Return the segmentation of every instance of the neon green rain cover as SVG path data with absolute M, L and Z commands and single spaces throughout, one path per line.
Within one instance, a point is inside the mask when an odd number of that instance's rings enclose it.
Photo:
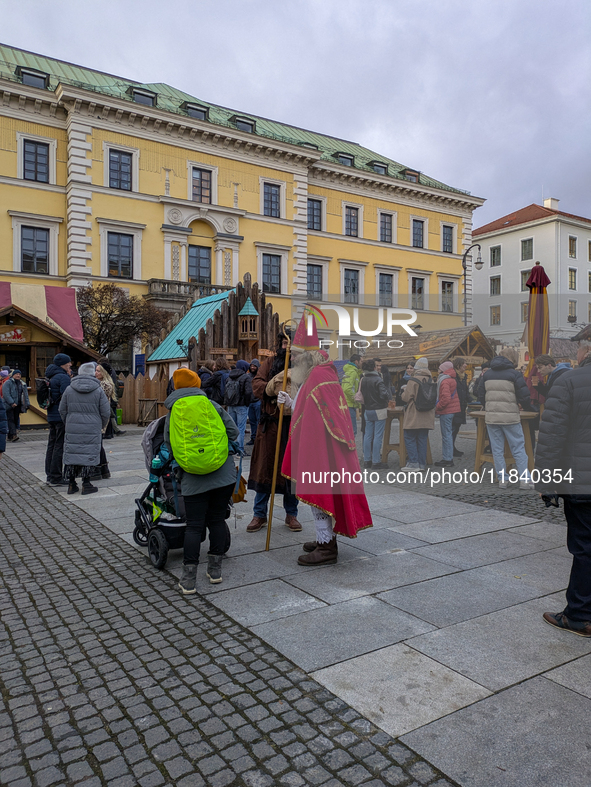
M 195 395 L 183 397 L 174 403 L 171 411 L 169 428 L 171 447 L 175 459 L 182 469 L 191 474 L 206 475 L 220 468 L 226 460 L 229 452 L 226 428 L 220 416 L 213 405 L 206 396 Z

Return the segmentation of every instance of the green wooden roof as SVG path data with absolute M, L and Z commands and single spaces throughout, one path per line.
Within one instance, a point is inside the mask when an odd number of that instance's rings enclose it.
M 185 349 L 188 341 L 191 337 L 198 337 L 199 330 L 205 327 L 208 319 L 213 318 L 215 311 L 221 308 L 223 301 L 228 299 L 231 292 L 236 290 L 228 290 L 223 292 L 197 300 L 186 314 L 159 345 L 147 360 L 147 363 L 168 360 L 179 360 L 187 357 L 186 350 L 177 344 L 177 339 L 181 339 Z
M 334 156 L 340 152 L 354 157 L 354 169 L 374 171 L 371 162 L 378 162 L 387 165 L 389 177 L 405 180 L 404 170 L 417 171 L 414 167 L 407 166 L 379 154 L 359 144 L 258 116 L 248 112 L 235 110 L 213 104 L 164 83 L 143 83 L 76 65 L 6 45 L 0 44 L 0 77 L 12 81 L 21 81 L 15 73 L 16 66 L 32 68 L 50 75 L 49 89 L 54 91 L 60 82 L 124 100 L 133 101 L 130 91 L 131 87 L 142 88 L 157 93 L 157 107 L 163 110 L 187 117 L 187 112 L 182 106 L 184 102 L 196 103 L 209 109 L 209 123 L 234 128 L 233 117 L 237 116 L 255 121 L 256 125 L 255 135 L 302 146 L 317 148 L 322 160 L 336 160 Z M 421 185 L 467 195 L 469 192 L 449 186 L 420 172 L 419 181 Z
M 259 316 L 259 314 L 255 308 L 250 297 L 249 296 L 238 316 Z

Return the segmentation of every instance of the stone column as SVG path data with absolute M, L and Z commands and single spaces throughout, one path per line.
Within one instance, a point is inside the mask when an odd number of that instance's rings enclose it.
M 89 218 L 92 213 L 92 193 L 87 187 L 92 181 L 89 172 L 92 165 L 92 128 L 78 116 L 75 105 L 69 108 L 66 124 L 68 140 L 67 153 L 67 285 L 71 287 L 88 286 L 91 282 L 92 269 L 90 265 L 92 258 L 91 244 L 93 239 L 87 232 L 93 227 Z

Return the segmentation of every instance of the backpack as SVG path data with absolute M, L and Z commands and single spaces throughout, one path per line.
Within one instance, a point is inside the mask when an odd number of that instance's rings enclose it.
M 35 378 L 36 392 L 38 406 L 46 410 L 52 403 L 50 384 L 50 380 L 46 377 Z
M 226 382 L 225 386 L 224 399 L 223 404 L 227 406 L 238 406 L 241 399 L 241 387 L 242 376 L 239 378 L 235 378 L 229 377 Z
M 229 452 L 227 432 L 222 419 L 213 405 L 206 396 L 196 395 L 181 398 L 174 403 L 171 410 L 169 426 L 170 442 L 174 457 L 179 466 L 187 472 L 197 475 L 205 475 L 213 472 L 221 467 L 227 459 Z
M 422 412 L 429 411 L 435 408 L 437 400 L 437 384 L 431 380 L 419 382 L 417 379 L 418 389 L 415 398 L 415 407 L 417 411 Z

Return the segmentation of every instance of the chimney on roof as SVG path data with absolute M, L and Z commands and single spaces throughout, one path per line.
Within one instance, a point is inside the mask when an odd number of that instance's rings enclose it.
M 544 207 L 545 207 L 552 210 L 558 210 L 558 208 L 559 200 L 555 198 L 550 197 L 544 199 Z

